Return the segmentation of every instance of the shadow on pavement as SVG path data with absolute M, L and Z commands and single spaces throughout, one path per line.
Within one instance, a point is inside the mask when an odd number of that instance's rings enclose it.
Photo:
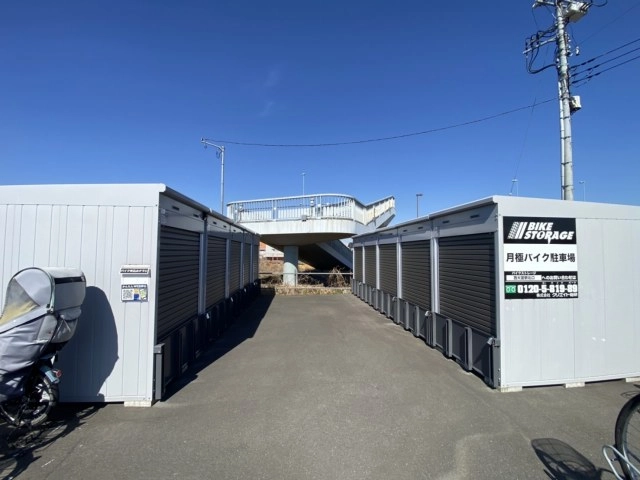
M 274 293 L 263 289 L 250 306 L 239 315 L 229 327 L 197 360 L 192 363 L 184 374 L 175 381 L 168 385 L 162 401 L 166 401 L 185 386 L 197 378 L 199 372 L 204 369 L 248 339 L 253 337 L 266 314 L 274 297 Z
M 16 477 L 27 469 L 31 463 L 40 458 L 37 453 L 60 438 L 64 437 L 85 423 L 84 421 L 105 405 L 101 404 L 94 405 L 84 404 L 63 404 L 55 407 L 49 419 L 40 426 L 29 428 L 16 428 L 4 423 L 0 424 L 0 478 L 12 479 Z
M 587 480 L 600 479 L 603 473 L 610 471 L 597 468 L 583 455 L 566 443 L 560 440 L 552 438 L 533 439 L 531 444 L 536 454 L 540 460 L 546 467 L 545 473 L 551 478 L 557 480 Z

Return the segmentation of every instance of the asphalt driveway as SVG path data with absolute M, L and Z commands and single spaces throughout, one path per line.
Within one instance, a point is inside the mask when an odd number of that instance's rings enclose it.
M 5 440 L 0 453 L 0 477 L 27 479 L 345 479 L 580 479 L 613 478 L 600 451 L 604 443 L 611 443 L 616 415 L 627 397 L 638 392 L 636 386 L 620 381 L 589 384 L 583 388 L 548 387 L 527 389 L 516 393 L 499 393 L 357 299 L 349 295 L 260 297 L 169 394 L 167 399 L 150 408 L 126 408 L 121 405 L 62 405 L 44 429 L 16 436 L 3 424 L 0 430 Z

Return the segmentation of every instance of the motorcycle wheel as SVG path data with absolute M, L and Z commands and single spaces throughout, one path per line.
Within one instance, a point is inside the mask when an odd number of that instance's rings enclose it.
M 25 386 L 25 391 L 23 396 L 19 398 L 6 401 L 0 405 L 4 415 L 13 425 L 20 427 L 41 425 L 47 418 L 50 412 L 57 402 L 59 394 L 57 384 L 52 384 L 50 380 L 42 372 L 38 371 L 37 374 L 30 376 Z

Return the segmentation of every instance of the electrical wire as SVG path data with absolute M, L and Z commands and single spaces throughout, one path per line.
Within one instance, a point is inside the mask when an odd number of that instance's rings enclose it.
M 533 65 L 535 63 L 538 56 L 541 44 L 545 44 L 554 39 L 555 35 L 555 25 L 543 31 L 540 31 L 525 40 L 525 58 L 527 71 L 532 74 L 536 74 L 556 65 L 551 63 L 539 68 L 534 68 Z M 557 55 L 557 48 L 556 50 L 556 57 Z
M 598 59 L 610 54 L 614 52 L 622 49 L 635 43 L 640 42 L 640 38 L 629 42 L 625 44 L 594 57 L 579 64 L 570 67 L 570 70 L 577 70 L 579 67 L 584 66 Z
M 592 79 L 606 72 L 614 69 L 629 63 L 636 60 L 640 59 L 640 55 L 637 56 L 620 63 L 603 70 L 591 74 L 583 78 L 576 79 L 571 85 L 575 87 L 579 87 L 590 81 Z
M 609 22 L 601 27 L 601 28 L 590 35 L 581 41 L 580 46 L 597 35 L 624 16 L 631 10 L 640 6 L 640 2 L 636 3 Z M 606 1 L 604 5 L 593 5 L 599 7 L 606 5 Z
M 578 77 L 584 74 L 589 74 L 598 68 L 604 65 L 612 62 L 630 54 L 636 51 L 640 50 L 640 46 L 636 48 L 615 57 L 611 59 L 604 61 L 592 67 L 573 73 L 573 76 Z M 579 79 L 574 80 L 579 82 Z
M 429 134 L 462 127 L 480 123 L 511 114 L 551 102 L 558 99 L 552 98 L 530 105 L 513 109 L 496 114 L 456 124 L 431 129 L 423 131 L 384 137 L 350 141 L 308 144 L 275 144 L 251 142 L 246 142 L 218 139 L 211 139 L 215 142 L 233 145 L 260 147 L 297 148 L 332 147 L 388 141 Z

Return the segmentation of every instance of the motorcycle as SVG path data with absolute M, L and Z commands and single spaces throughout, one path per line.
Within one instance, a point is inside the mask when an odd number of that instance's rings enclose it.
M 20 271 L 13 276 L 7 286 L 6 302 L 0 320 L 0 415 L 9 423 L 17 427 L 29 427 L 42 424 L 48 417 L 59 398 L 59 384 L 63 371 L 54 367 L 58 353 L 74 335 L 85 294 L 86 282 L 83 272 L 77 269 L 61 268 L 44 268 L 30 267 Z

